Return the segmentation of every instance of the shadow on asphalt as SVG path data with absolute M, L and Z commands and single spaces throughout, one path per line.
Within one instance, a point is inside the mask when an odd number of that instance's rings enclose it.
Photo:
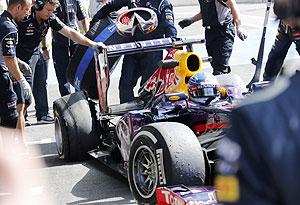
M 117 205 L 136 204 L 130 192 L 130 191 L 127 179 L 123 177 L 123 176 L 95 160 L 91 160 L 81 164 L 85 166 L 90 170 L 86 174 L 73 188 L 71 192 L 74 196 L 82 198 L 82 199 L 67 204 L 71 205 L 76 204 L 92 204 L 113 205 Z M 95 188 L 86 190 L 87 183 Z
M 91 204 L 114 205 L 118 205 L 135 204 L 134 200 L 130 192 L 130 191 L 127 179 L 118 173 L 107 167 L 96 160 L 91 158 L 91 160 L 78 162 L 65 162 L 57 157 L 56 144 L 54 143 L 36 144 L 27 146 L 32 154 L 33 153 L 32 159 L 41 159 L 44 163 L 44 167 L 34 167 L 37 168 L 45 168 L 68 165 L 80 164 L 84 166 L 88 169 L 87 173 L 75 184 L 71 191 L 72 195 L 81 198 L 76 201 L 71 202 L 66 204 L 74 205 L 72 204 Z M 33 150 L 39 150 L 36 152 Z
M 79 164 L 82 162 L 66 162 L 60 159 L 59 159 L 56 148 L 56 144 L 54 142 L 52 143 L 38 144 L 34 145 L 30 145 L 28 146 L 29 150 L 33 149 L 37 150 L 37 152 L 33 152 L 33 154 L 32 158 L 37 158 L 43 160 L 45 167 L 51 167 L 67 165 Z

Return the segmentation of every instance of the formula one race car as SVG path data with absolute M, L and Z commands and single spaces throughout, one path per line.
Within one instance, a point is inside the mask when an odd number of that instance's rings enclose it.
M 215 153 L 217 141 L 223 136 L 225 130 L 228 126 L 228 121 L 234 100 L 240 98 L 243 91 L 239 86 L 228 83 L 196 84 L 201 77 L 202 62 L 209 59 L 200 58 L 193 50 L 193 43 L 204 43 L 204 39 L 176 39 L 166 38 L 152 40 L 110 45 L 95 53 L 96 80 L 99 100 L 89 98 L 89 94 L 86 90 L 79 91 L 63 97 L 55 101 L 53 106 L 55 119 L 55 136 L 58 153 L 60 158 L 66 161 L 79 160 L 85 159 L 89 154 L 111 168 L 128 178 L 132 193 L 138 202 L 152 204 L 156 203 L 156 189 L 160 187 L 183 184 L 189 186 L 198 186 L 211 185 L 216 158 Z M 109 77 L 112 71 L 109 67 L 107 59 L 126 54 L 155 51 L 162 49 L 169 49 L 166 59 L 159 62 L 159 68 L 139 91 L 139 95 L 134 101 L 116 105 L 107 105 L 107 94 L 109 83 Z

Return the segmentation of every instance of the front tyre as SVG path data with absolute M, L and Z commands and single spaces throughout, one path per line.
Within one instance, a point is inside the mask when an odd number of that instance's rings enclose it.
M 171 122 L 161 122 L 147 125 L 140 130 L 135 137 L 130 150 L 128 177 L 131 190 L 136 200 L 140 203 L 156 204 L 156 200 L 155 191 L 157 187 L 182 184 L 190 186 L 195 185 L 203 185 L 205 180 L 205 164 L 202 149 L 195 135 L 192 130 L 183 124 Z

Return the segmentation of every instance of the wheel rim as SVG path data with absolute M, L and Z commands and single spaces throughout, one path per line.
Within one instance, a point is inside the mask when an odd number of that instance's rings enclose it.
M 63 154 L 63 147 L 62 138 L 61 123 L 59 119 L 57 118 L 59 117 L 55 117 L 55 137 L 57 149 L 60 156 Z
M 150 198 L 155 192 L 156 186 L 157 188 L 158 178 L 158 169 L 157 164 L 154 153 L 153 152 L 150 148 L 144 145 L 140 147 L 136 150 L 136 151 L 133 158 L 133 177 L 134 185 L 140 196 L 144 198 Z

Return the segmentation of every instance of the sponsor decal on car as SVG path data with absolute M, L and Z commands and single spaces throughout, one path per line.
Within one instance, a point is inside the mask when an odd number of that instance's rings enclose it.
M 157 200 L 157 204 L 160 205 L 211 205 L 216 204 L 218 203 L 216 197 L 215 190 L 212 189 L 214 188 L 209 187 L 195 188 L 191 188 L 179 185 L 178 186 L 164 187 L 157 188 L 156 192 Z
M 185 201 L 172 192 L 167 190 L 161 189 L 160 191 L 159 189 L 160 195 L 158 196 L 162 196 L 160 198 L 160 203 L 158 204 L 163 205 L 185 205 Z
M 161 94 L 167 89 L 170 87 L 175 85 L 175 86 L 179 84 L 180 80 L 180 79 L 176 74 L 175 69 L 170 69 L 166 70 L 162 69 L 158 69 L 147 82 L 145 89 L 146 91 L 150 91 L 156 88 L 157 84 L 160 82 L 161 84 L 157 91 L 156 95 L 160 95 Z

